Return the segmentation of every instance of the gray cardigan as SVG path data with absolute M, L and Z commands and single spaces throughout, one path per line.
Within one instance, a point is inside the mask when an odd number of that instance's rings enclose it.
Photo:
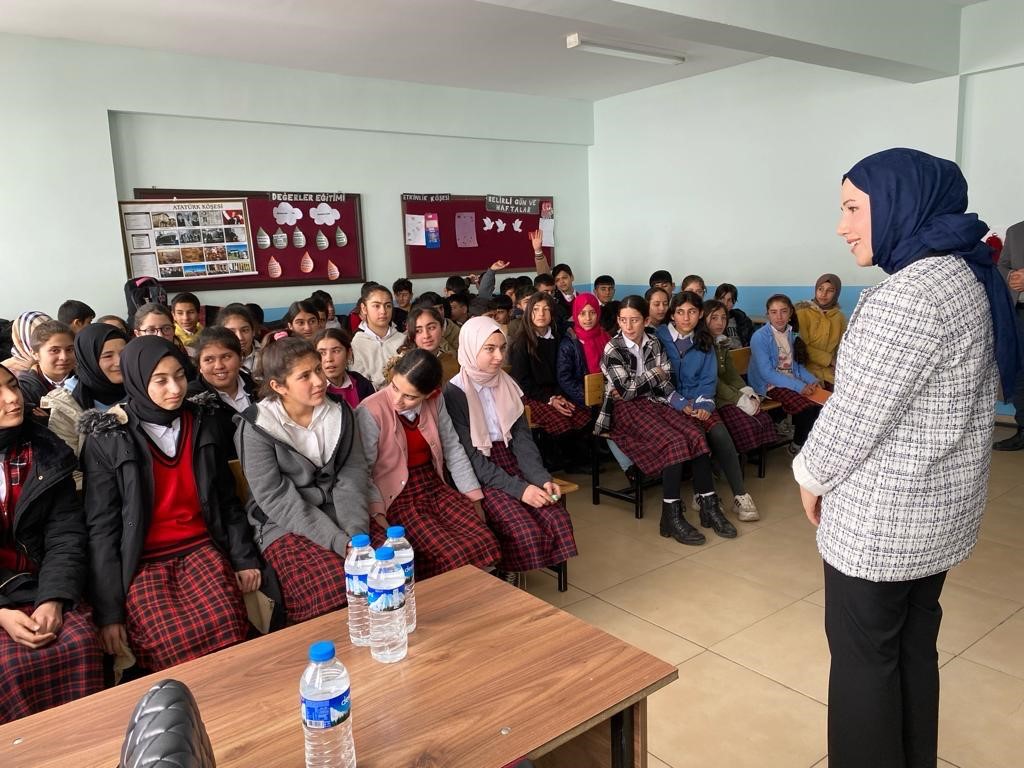
M 921 259 L 863 291 L 839 348 L 834 388 L 792 470 L 800 485 L 823 497 L 817 543 L 824 560 L 846 575 L 877 582 L 907 581 L 945 571 L 968 557 L 976 542 L 987 495 L 996 390 L 991 314 L 985 291 L 963 260 L 948 255 Z
M 454 384 L 448 383 L 444 390 L 445 405 L 452 422 L 481 486 L 500 490 L 517 500 L 521 499 L 529 484 L 540 486 L 552 479 L 544 466 L 534 441 L 524 413 L 513 425 L 509 447 L 515 456 L 520 470 L 525 478 L 510 475 L 484 455 L 473 445 L 470 431 L 468 403 L 464 392 Z
M 298 534 L 326 549 L 344 556 L 348 542 L 353 535 L 370 532 L 367 502 L 368 472 L 359 434 L 352 411 L 347 404 L 330 402 L 331 407 L 341 408 L 341 428 L 338 443 L 329 462 L 323 468 L 316 465 L 275 434 L 274 426 L 256 403 L 238 417 L 235 442 L 239 458 L 250 489 L 246 510 L 262 551 L 286 533 Z

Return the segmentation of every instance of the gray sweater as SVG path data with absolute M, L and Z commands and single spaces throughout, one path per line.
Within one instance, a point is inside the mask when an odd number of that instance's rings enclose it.
M 519 501 L 529 484 L 540 486 L 552 479 L 544 466 L 534 441 L 524 413 L 512 427 L 509 447 L 515 456 L 520 470 L 525 478 L 509 475 L 473 446 L 470 430 L 468 405 L 464 392 L 458 387 L 450 383 L 444 389 L 445 406 L 474 471 L 482 487 L 498 488 Z
M 341 408 L 341 428 L 337 444 L 330 460 L 322 467 L 316 465 L 285 441 L 281 428 L 256 404 L 238 417 L 235 442 L 241 464 L 251 489 L 245 508 L 262 551 L 287 532 L 297 534 L 342 556 L 352 535 L 369 532 L 369 517 L 367 503 L 368 472 L 364 453 L 352 410 L 345 403 L 331 403 L 332 407 Z

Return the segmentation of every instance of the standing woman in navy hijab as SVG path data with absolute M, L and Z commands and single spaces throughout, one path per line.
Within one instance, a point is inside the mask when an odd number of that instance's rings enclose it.
M 825 627 L 832 656 L 829 689 L 828 739 L 830 768 L 932 768 L 936 765 L 939 688 L 936 643 L 942 612 L 938 601 L 947 571 L 968 557 L 975 545 L 986 500 L 997 380 L 1009 393 L 1022 357 L 1009 294 L 992 261 L 990 248 L 981 241 L 989 227 L 967 208 L 967 184 L 957 164 L 910 149 L 891 149 L 863 159 L 843 177 L 838 234 L 848 242 L 858 267 L 880 266 L 889 276 L 863 292 L 839 349 L 833 392 L 793 466 L 808 519 L 815 525 L 825 573 Z

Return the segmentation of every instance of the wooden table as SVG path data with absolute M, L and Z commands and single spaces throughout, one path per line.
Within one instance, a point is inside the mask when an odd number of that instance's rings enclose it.
M 128 718 L 138 699 L 158 679 L 175 678 L 188 685 L 196 697 L 220 767 L 302 768 L 304 761 L 297 688 L 310 642 L 332 638 L 351 675 L 356 750 L 360 768 L 498 768 L 526 754 L 541 768 L 646 767 L 646 696 L 677 678 L 677 669 L 469 565 L 417 585 L 418 627 L 411 639 L 408 658 L 389 666 L 372 661 L 368 649 L 349 645 L 345 610 L 336 612 L 118 687 L 0 727 L 0 766 L 7 768 L 112 768 L 117 764 Z

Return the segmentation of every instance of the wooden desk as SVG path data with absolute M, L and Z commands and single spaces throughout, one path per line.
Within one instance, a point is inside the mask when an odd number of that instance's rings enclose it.
M 136 702 L 152 683 L 168 677 L 183 681 L 194 692 L 221 768 L 301 768 L 305 764 L 296 690 L 311 641 L 332 638 L 351 675 L 356 749 L 360 768 L 498 768 L 526 754 L 541 768 L 646 767 L 646 696 L 677 678 L 677 669 L 469 565 L 417 585 L 418 627 L 411 639 L 408 658 L 389 666 L 373 662 L 367 648 L 354 648 L 347 640 L 347 614 L 343 610 L 18 721 L 0 726 L 0 766 L 7 768 L 111 768 L 116 765 L 128 718 Z

